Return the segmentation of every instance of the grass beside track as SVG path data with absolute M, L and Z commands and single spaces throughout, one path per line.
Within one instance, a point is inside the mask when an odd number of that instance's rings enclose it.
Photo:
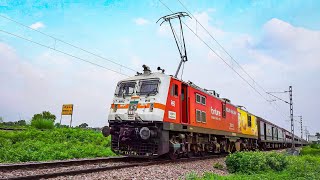
M 110 149 L 110 138 L 103 137 L 101 133 L 96 131 L 77 128 L 57 128 L 49 130 L 39 130 L 32 128 L 28 128 L 23 131 L 0 131 L 0 163 L 24 162 L 33 161 L 66 160 L 64 159 L 84 158 L 116 156 Z
M 187 174 L 185 179 L 192 180 L 210 180 L 254 180 L 258 179 L 265 180 L 283 180 L 302 179 L 300 180 L 308 179 L 312 180 L 316 179 L 320 179 L 320 145 L 313 146 L 303 147 L 300 156 L 290 156 L 284 153 L 268 152 L 240 152 L 229 155 L 226 159 L 226 163 L 228 171 L 233 174 L 226 176 L 221 176 L 211 173 L 207 173 L 203 176 L 198 176 L 194 173 Z

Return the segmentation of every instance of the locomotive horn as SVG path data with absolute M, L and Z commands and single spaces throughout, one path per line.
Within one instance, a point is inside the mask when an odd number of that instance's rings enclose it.
M 163 74 L 165 71 L 165 70 L 160 67 L 157 67 L 157 70 L 160 71 L 161 70 Z
M 150 67 L 144 64 L 142 67 L 143 67 L 143 71 L 146 76 L 147 73 L 147 75 L 151 73 Z

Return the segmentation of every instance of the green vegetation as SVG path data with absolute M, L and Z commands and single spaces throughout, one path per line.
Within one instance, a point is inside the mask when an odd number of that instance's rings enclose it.
M 301 155 L 307 155 L 320 156 L 320 144 L 313 144 L 310 146 L 305 147 L 301 150 L 300 154 L 301 152 Z
M 24 120 L 18 120 L 20 121 L 12 122 L 6 122 L 0 121 L 0 128 L 17 128 L 17 129 L 21 128 L 25 128 L 27 125 L 26 121 Z
M 53 129 L 54 127 L 54 121 L 53 121 L 50 119 L 44 119 L 39 117 L 35 119 L 32 119 L 31 124 L 31 126 L 36 128 L 39 129 Z
M 259 172 L 267 171 L 271 170 L 278 171 L 282 171 L 287 166 L 288 162 L 286 156 L 283 154 L 278 153 L 274 152 L 268 153 L 260 152 L 256 151 L 258 152 L 237 152 L 229 155 L 226 159 L 226 164 L 229 172 L 234 173 L 238 173 L 253 174 Z
M 218 163 L 216 163 L 212 166 L 217 169 L 223 169 L 224 168 L 223 165 L 217 162 Z
M 87 123 L 83 123 L 78 126 L 80 128 L 87 128 L 88 126 L 88 124 Z
M 42 113 L 38 114 L 36 114 L 33 116 L 31 121 L 38 119 L 43 119 L 52 120 L 54 122 L 56 120 L 56 116 L 53 114 L 52 114 L 48 111 L 43 111 Z
M 320 179 L 320 145 L 311 145 L 313 146 L 304 147 L 301 152 L 301 156 L 290 156 L 283 153 L 267 152 L 239 152 L 229 155 L 226 159 L 226 163 L 228 171 L 233 174 L 226 176 L 221 176 L 211 173 L 206 173 L 204 176 L 200 177 L 193 173 L 186 175 L 186 179 L 195 179 L 233 180 L 253 180 L 257 179 L 272 180 L 276 179 L 280 180 L 303 179 Z
M 53 129 L 54 127 L 54 122 L 56 118 L 56 116 L 47 111 L 44 111 L 40 114 L 35 114 L 32 118 L 31 122 L 31 126 L 36 128 L 39 129 Z
M 77 158 L 88 158 L 112 156 L 116 155 L 110 150 L 110 138 L 106 138 L 99 132 L 77 128 L 57 128 L 49 130 L 40 130 L 30 127 L 23 131 L 0 131 L 0 163 L 15 162 L 40 161 L 57 160 Z

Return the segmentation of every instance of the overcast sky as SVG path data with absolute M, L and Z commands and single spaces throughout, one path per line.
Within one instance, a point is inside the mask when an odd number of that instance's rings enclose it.
M 197 38 L 191 31 L 185 28 L 186 42 L 189 59 L 184 68 L 183 80 L 189 80 L 201 87 L 216 90 L 221 96 L 230 99 L 233 104 L 245 106 L 247 110 L 287 129 L 290 129 L 289 114 L 289 106 L 281 101 L 266 102 L 273 99 L 265 95 L 258 85 L 262 86 L 265 91 L 283 91 L 288 90 L 289 85 L 293 85 L 294 114 L 303 116 L 304 123 L 312 134 L 320 130 L 318 114 L 320 105 L 320 1 L 314 1 L 202 1 L 180 0 L 195 17 L 183 19 L 191 29 L 211 47 L 212 51 Z M 38 30 L 128 67 L 141 71 L 141 64 L 148 64 L 154 72 L 157 66 L 164 68 L 168 74 L 174 74 L 179 62 L 179 56 L 170 29 L 165 24 L 160 27 L 156 22 L 159 17 L 172 13 L 159 0 L 141 1 L 80 1 L 64 3 L 60 1 L 12 1 L 0 0 L 0 15 L 12 19 Z M 54 113 L 60 121 L 61 105 L 70 103 L 74 104 L 74 126 L 86 122 L 91 126 L 103 126 L 107 124 L 107 117 L 117 81 L 127 77 L 94 65 L 83 62 L 50 49 L 39 46 L 0 31 L 0 115 L 7 121 L 15 121 L 21 119 L 29 120 L 33 114 L 46 110 Z M 0 29 L 12 33 L 114 70 L 132 76 L 134 72 L 105 60 L 84 52 L 0 17 Z M 197 19 L 210 33 L 245 70 L 253 78 L 254 82 L 240 69 L 214 40 L 196 23 Z M 176 0 L 162 0 L 174 12 L 187 10 Z M 213 51 L 214 51 L 261 93 L 263 98 L 222 61 Z M 300 124 L 295 121 L 295 133 L 300 135 Z M 287 101 L 289 94 L 276 94 Z M 64 117 L 61 122 L 68 125 L 69 117 Z

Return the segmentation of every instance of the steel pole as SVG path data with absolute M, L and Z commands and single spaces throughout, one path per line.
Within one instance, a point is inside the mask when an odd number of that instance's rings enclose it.
M 70 127 L 72 126 L 72 114 L 71 114 Z
M 289 86 L 289 90 L 290 106 L 290 111 L 291 125 L 292 141 L 292 149 L 295 149 L 294 132 L 294 126 L 293 111 L 293 107 L 292 92 L 292 86 Z
M 301 139 L 303 139 L 303 133 L 302 120 L 302 116 L 300 116 L 300 120 L 301 130 Z
M 308 140 L 308 136 L 307 127 L 305 127 L 305 133 L 307 142 Z

